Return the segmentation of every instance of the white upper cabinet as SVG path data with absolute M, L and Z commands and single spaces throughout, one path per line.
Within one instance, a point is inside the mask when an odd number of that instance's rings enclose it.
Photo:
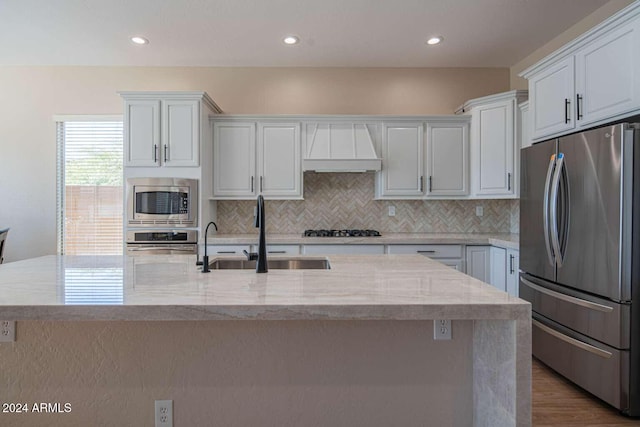
M 259 145 L 258 156 L 260 160 L 258 171 L 259 180 L 259 191 L 266 197 L 287 197 L 300 198 L 302 194 L 301 156 L 300 147 L 300 123 L 260 123 L 258 127 L 258 147 Z
M 201 128 L 208 125 L 206 118 L 209 112 L 218 114 L 220 110 L 204 92 L 119 92 L 125 101 L 124 124 L 125 167 L 153 167 L 157 166 L 178 167 L 198 167 L 200 163 L 200 137 L 208 133 Z
M 520 74 L 529 80 L 532 140 L 541 140 L 559 136 L 640 113 L 640 27 L 640 2 L 635 2 Z
M 424 127 L 422 122 L 405 122 L 401 123 L 383 123 L 382 152 L 383 162 L 381 176 L 381 196 L 401 196 L 422 197 L 424 192 L 423 143 Z
M 300 123 L 273 121 L 258 121 L 215 120 L 213 126 L 213 199 L 251 199 L 260 194 L 269 199 L 302 199 L 302 188 Z
M 256 122 L 235 122 L 215 121 L 213 127 L 213 196 L 221 198 L 253 198 L 256 194 L 256 175 L 255 171 L 256 159 Z
M 569 57 L 557 63 L 532 77 L 529 82 L 530 103 L 532 110 L 533 138 L 538 139 L 542 137 L 573 129 L 575 125 L 574 116 L 572 109 L 574 94 L 574 57 Z
M 446 123 L 428 122 L 427 126 L 426 157 L 426 195 L 431 196 L 465 196 L 469 194 L 469 176 L 468 169 L 469 148 L 468 123 Z
M 162 102 L 162 114 L 161 118 L 162 128 L 161 138 L 163 142 L 162 147 L 162 163 L 166 166 L 199 166 L 199 101 L 195 100 L 166 100 Z
M 520 140 L 520 134 L 517 105 L 527 99 L 527 91 L 514 91 L 507 92 L 467 101 L 458 111 L 471 114 L 470 149 L 470 180 L 471 198 L 518 198 L 518 175 Z
M 640 19 L 635 19 L 627 24 L 612 31 L 595 40 L 576 52 L 576 114 L 577 122 L 582 126 L 638 108 L 640 104 Z

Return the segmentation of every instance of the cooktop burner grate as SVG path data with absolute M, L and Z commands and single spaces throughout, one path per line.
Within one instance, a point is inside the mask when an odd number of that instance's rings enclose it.
M 346 229 L 338 230 L 334 229 L 330 230 L 324 229 L 320 229 L 316 230 L 312 229 L 309 229 L 304 231 L 303 237 L 374 237 L 381 236 L 380 232 L 374 230 L 368 229 L 364 230 L 358 229 Z

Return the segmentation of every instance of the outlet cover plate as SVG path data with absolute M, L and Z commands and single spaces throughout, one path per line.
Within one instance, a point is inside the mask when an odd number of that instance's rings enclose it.
M 15 342 L 15 328 L 16 322 L 14 321 L 0 320 L 0 342 Z

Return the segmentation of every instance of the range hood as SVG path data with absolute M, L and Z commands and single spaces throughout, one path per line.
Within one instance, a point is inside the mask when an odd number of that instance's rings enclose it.
M 306 138 L 307 144 L 303 161 L 303 170 L 321 172 L 356 172 L 377 171 L 381 170 L 381 159 L 377 156 L 372 134 L 376 134 L 376 124 L 332 123 L 318 123 L 308 125 Z

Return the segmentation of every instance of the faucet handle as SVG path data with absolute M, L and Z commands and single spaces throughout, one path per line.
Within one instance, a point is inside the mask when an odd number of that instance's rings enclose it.
M 258 254 L 253 252 L 248 252 L 245 250 L 242 251 L 249 261 L 256 260 L 258 259 Z

